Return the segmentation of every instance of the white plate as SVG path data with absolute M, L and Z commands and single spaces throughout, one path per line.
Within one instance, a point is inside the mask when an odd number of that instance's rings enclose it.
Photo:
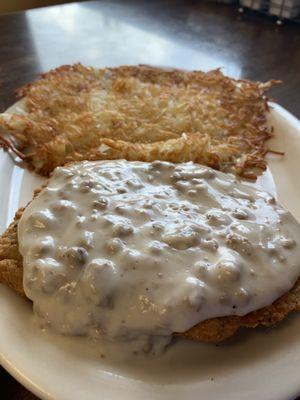
M 31 304 L 0 284 L 0 360 L 3 366 L 17 379 L 30 390 L 44 399 L 74 400 L 81 399 L 90 400 L 94 399 L 127 400 L 143 399 L 148 400 L 205 399 L 228 398 L 232 400 L 254 399 L 259 400 L 282 400 L 295 398 L 300 392 L 299 370 L 300 366 L 300 314 L 291 316 L 274 329 L 258 329 L 254 331 L 243 331 L 232 340 L 219 346 L 188 342 L 181 339 L 160 358 L 144 359 L 136 359 L 130 362 L 117 357 L 110 360 L 101 358 L 99 346 L 85 339 L 64 337 L 40 331 L 33 322 Z M 284 151 L 285 157 L 269 157 L 270 170 L 260 180 L 259 185 L 270 191 L 276 190 L 279 199 L 300 221 L 300 183 L 298 166 L 300 158 L 300 122 L 281 107 L 274 105 L 270 119 L 275 128 L 276 137 L 269 145 L 274 149 Z M 0 185 L 2 189 L 0 197 L 0 231 L 11 221 L 16 209 L 31 199 L 33 188 L 40 186 L 41 179 L 17 167 L 6 153 L 2 152 L 0 156 Z

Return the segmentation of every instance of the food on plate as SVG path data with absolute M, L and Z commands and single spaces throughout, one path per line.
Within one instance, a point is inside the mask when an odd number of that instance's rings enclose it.
M 191 162 L 178 164 L 158 161 L 150 163 L 119 160 L 75 163 L 55 169 L 46 186 L 39 191 L 29 205 L 17 213 L 15 220 L 0 239 L 0 279 L 33 302 L 35 313 L 42 326 L 49 327 L 59 333 L 122 340 L 165 338 L 169 340 L 175 334 L 200 341 L 219 341 L 229 337 L 242 326 L 271 325 L 281 320 L 290 312 L 300 309 L 300 226 L 290 213 L 283 209 L 272 196 L 251 186 L 239 183 L 235 177 Z
M 13 113 L 5 113 L 0 116 L 0 143 L 13 151 L 25 161 L 29 168 L 43 175 L 47 175 L 56 167 L 71 161 L 117 159 L 152 161 L 157 159 L 174 162 L 194 161 L 220 170 L 233 172 L 244 177 L 254 179 L 266 166 L 264 156 L 268 149 L 265 144 L 272 135 L 272 130 L 265 124 L 268 108 L 266 92 L 277 80 L 264 83 L 233 79 L 225 76 L 217 69 L 206 73 L 199 71 L 190 72 L 163 69 L 146 66 L 128 66 L 101 69 L 89 68 L 77 64 L 69 66 L 62 66 L 42 75 L 39 79 L 25 86 L 17 92 L 22 101 Z

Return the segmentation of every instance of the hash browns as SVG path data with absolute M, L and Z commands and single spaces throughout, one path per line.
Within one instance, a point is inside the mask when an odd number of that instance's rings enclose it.
M 18 96 L 23 99 L 23 112 L 5 113 L 0 116 L 0 142 L 3 147 L 9 148 L 25 161 L 29 168 L 43 175 L 47 175 L 57 166 L 72 161 L 124 158 L 130 160 L 151 161 L 158 159 L 175 162 L 190 161 L 201 163 L 220 170 L 233 172 L 244 177 L 254 179 L 266 166 L 264 156 L 267 151 L 265 143 L 273 134 L 266 124 L 267 100 L 265 94 L 268 89 L 279 81 L 263 83 L 232 79 L 223 75 L 218 69 L 205 73 L 200 71 L 188 72 L 155 68 L 141 65 L 98 69 L 86 67 L 80 64 L 62 66 L 43 75 L 37 80 L 18 90 Z
M 244 316 L 231 316 L 215 318 L 204 321 L 200 323 L 183 333 L 177 333 L 176 335 L 189 339 L 206 342 L 218 342 L 226 339 L 233 335 L 240 327 L 254 328 L 258 326 L 270 326 L 275 324 L 282 320 L 290 313 L 294 311 L 300 311 L 300 277 L 292 289 L 277 300 L 271 305 L 250 313 Z M 0 283 L 4 283 L 26 298 L 23 287 L 23 261 L 18 249 L 17 228 L 19 219 L 20 219 L 24 210 L 22 207 L 17 213 L 14 220 L 0 238 Z

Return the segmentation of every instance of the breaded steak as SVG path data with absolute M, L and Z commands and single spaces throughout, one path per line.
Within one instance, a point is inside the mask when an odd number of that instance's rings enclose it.
M 254 328 L 258 326 L 270 326 L 275 324 L 280 321 L 293 311 L 300 311 L 300 277 L 293 288 L 287 293 L 274 302 L 272 305 L 250 313 L 244 316 L 231 316 L 209 319 L 198 324 L 184 333 L 175 334 L 189 339 L 207 342 L 216 342 L 224 340 L 230 337 L 241 327 Z M 25 297 L 22 281 L 23 277 L 22 257 L 18 250 L 17 227 L 18 221 L 22 215 L 24 209 L 20 209 L 17 213 L 15 219 L 0 238 L 0 281 L 10 287 L 21 295 Z
M 42 75 L 38 80 L 25 86 L 18 91 L 18 96 L 24 100 L 21 107 L 14 114 L 5 113 L 0 116 L 0 142 L 3 146 L 11 149 L 26 162 L 29 168 L 43 175 L 47 175 L 56 167 L 70 161 L 112 159 L 124 158 L 128 160 L 151 161 L 158 159 L 175 162 L 194 161 L 220 170 L 233 172 L 245 177 L 254 179 L 266 166 L 264 156 L 267 150 L 265 143 L 273 134 L 266 124 L 267 100 L 265 93 L 276 81 L 264 83 L 233 79 L 225 76 L 218 70 L 205 73 L 200 71 L 188 72 L 176 70 L 168 70 L 146 66 L 128 66 L 98 69 L 85 67 L 80 64 L 63 66 Z

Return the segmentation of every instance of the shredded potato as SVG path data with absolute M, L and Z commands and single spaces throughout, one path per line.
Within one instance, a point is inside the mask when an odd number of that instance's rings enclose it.
M 44 74 L 36 81 L 25 86 L 18 91 L 19 97 L 24 98 L 24 109 L 22 113 L 6 114 L 0 115 L 0 141 L 4 147 L 10 148 L 27 163 L 30 168 L 43 175 L 47 175 L 57 166 L 69 161 L 123 158 L 130 160 L 140 160 L 151 161 L 157 159 L 168 160 L 174 162 L 193 161 L 208 165 L 217 169 L 234 172 L 244 177 L 254 179 L 266 167 L 264 156 L 266 152 L 265 143 L 273 134 L 266 124 L 267 100 L 264 92 L 277 81 L 261 83 L 240 80 L 235 80 L 225 76 L 218 70 L 205 73 L 200 71 L 190 72 L 162 69 L 145 66 L 126 66 L 117 68 L 95 69 L 76 64 L 72 66 L 63 66 Z

